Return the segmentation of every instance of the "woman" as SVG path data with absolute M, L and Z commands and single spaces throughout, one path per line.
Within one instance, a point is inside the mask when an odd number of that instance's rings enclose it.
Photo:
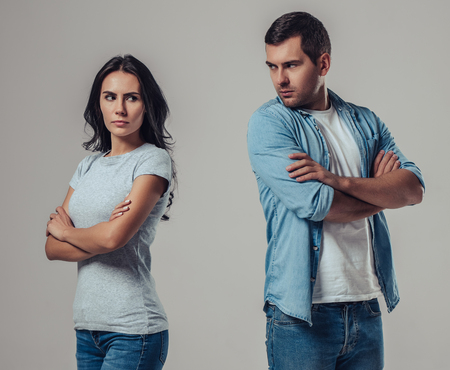
M 149 248 L 154 239 L 158 220 L 168 218 L 164 213 L 173 196 L 170 186 L 175 174 L 169 153 L 171 137 L 163 126 L 170 111 L 160 89 L 147 67 L 131 55 L 114 57 L 104 65 L 95 78 L 84 115 L 86 122 L 93 130 L 93 138 L 84 144 L 84 148 L 101 152 L 86 157 L 77 168 L 62 206 L 57 208 L 47 225 L 46 255 L 51 260 L 78 261 L 78 281 L 74 305 L 74 317 L 77 340 L 77 369 L 162 369 L 166 358 L 168 347 L 168 324 L 164 310 L 155 290 L 155 284 L 150 272 L 151 258 Z

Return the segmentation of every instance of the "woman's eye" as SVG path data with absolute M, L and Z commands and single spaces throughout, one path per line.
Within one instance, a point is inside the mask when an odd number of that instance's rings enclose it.
M 106 95 L 105 98 L 106 100 L 110 101 L 114 100 L 114 97 L 111 95 Z
M 135 96 L 130 96 L 126 99 L 133 102 L 139 99 Z

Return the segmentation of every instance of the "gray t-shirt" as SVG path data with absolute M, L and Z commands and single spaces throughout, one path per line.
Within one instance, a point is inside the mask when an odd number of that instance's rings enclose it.
M 69 205 L 69 214 L 76 228 L 87 228 L 108 220 L 115 206 L 123 200 L 131 190 L 134 181 L 138 176 L 147 174 L 161 176 L 169 181 L 169 187 L 154 207 L 149 215 L 137 232 L 124 247 L 109 253 L 98 255 L 78 263 L 78 283 L 73 306 L 75 329 L 106 331 L 130 334 L 152 334 L 168 329 L 167 317 L 155 289 L 155 283 L 151 273 L 151 256 L 149 248 L 155 237 L 157 225 L 165 211 L 169 196 L 171 177 L 171 159 L 167 152 L 150 144 L 144 144 L 131 152 L 113 157 L 104 157 L 105 152 L 88 156 L 79 165 L 70 183 L 74 190 Z

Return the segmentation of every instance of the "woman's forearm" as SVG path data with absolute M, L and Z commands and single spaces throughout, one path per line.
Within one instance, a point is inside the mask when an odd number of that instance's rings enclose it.
M 128 240 L 128 235 L 120 231 L 120 225 L 111 221 L 106 222 L 102 222 L 89 228 L 68 228 L 65 230 L 61 239 L 65 242 L 78 247 L 82 250 L 94 254 L 105 254 L 120 248 L 124 246 Z
M 69 243 L 60 241 L 51 235 L 49 235 L 46 242 L 45 249 L 46 255 L 49 260 L 58 260 L 70 262 L 76 262 L 80 261 L 85 260 L 95 255 L 95 254 L 87 252 Z

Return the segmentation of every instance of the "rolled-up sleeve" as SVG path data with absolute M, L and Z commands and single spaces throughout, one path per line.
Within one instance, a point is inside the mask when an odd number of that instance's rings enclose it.
M 322 221 L 329 212 L 333 200 L 334 189 L 315 180 L 308 181 L 301 183 L 290 177 L 286 167 L 294 161 L 287 156 L 293 153 L 306 152 L 302 147 L 298 131 L 282 119 L 269 112 L 259 110 L 253 114 L 249 122 L 247 136 L 249 157 L 253 171 L 256 175 L 284 205 L 287 209 L 295 213 L 297 217 L 315 221 Z
M 380 131 L 380 135 L 379 146 L 378 150 L 384 150 L 385 152 L 392 151 L 397 155 L 401 164 L 399 168 L 408 170 L 414 173 L 419 180 L 423 188 L 425 189 L 425 185 L 423 177 L 421 172 L 419 168 L 415 164 L 415 163 L 407 159 L 395 142 L 394 138 L 389 130 L 382 120 L 377 116 L 373 113 L 374 114 Z

